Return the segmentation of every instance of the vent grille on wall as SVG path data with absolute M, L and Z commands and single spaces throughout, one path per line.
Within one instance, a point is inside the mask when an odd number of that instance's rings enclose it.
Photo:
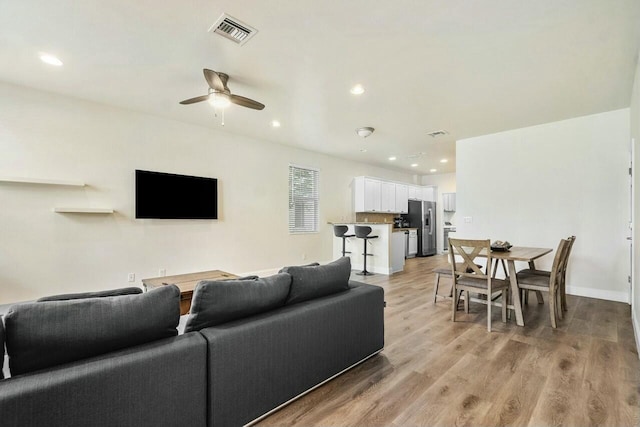
M 445 130 L 438 130 L 436 131 L 430 132 L 426 135 L 428 135 L 435 138 L 435 137 L 444 136 L 448 134 L 449 134 L 449 132 Z
M 209 32 L 216 33 L 238 44 L 243 45 L 247 42 L 257 33 L 256 29 L 226 14 L 224 14 L 210 27 Z

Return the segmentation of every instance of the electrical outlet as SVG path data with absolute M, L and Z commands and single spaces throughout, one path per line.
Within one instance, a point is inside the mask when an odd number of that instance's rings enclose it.
M 166 276 L 166 269 L 163 268 L 159 270 L 159 276 L 162 277 Z
M 472 223 L 472 217 L 468 216 L 466 217 L 464 217 L 464 222 L 467 223 Z
M 129 273 L 128 276 L 128 282 L 132 282 L 131 283 L 135 282 L 135 273 Z

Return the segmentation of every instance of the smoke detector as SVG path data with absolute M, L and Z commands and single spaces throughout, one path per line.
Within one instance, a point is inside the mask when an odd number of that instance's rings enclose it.
M 438 130 L 427 133 L 426 134 L 434 138 L 436 137 L 448 135 L 449 133 L 448 131 L 444 130 Z
M 214 24 L 207 31 L 218 34 L 240 45 L 243 45 L 249 41 L 258 31 L 254 28 L 231 16 L 225 13 L 223 13 Z

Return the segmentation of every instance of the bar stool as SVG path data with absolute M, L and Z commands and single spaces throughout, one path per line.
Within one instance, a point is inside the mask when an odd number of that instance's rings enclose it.
M 367 256 L 373 256 L 373 254 L 367 254 L 367 243 L 369 239 L 374 239 L 380 236 L 370 236 L 371 231 L 372 233 L 372 228 L 368 226 L 363 226 L 355 225 L 355 233 L 356 237 L 364 240 L 364 268 L 362 272 L 356 273 L 358 275 L 373 275 L 373 273 L 367 271 L 366 265 L 367 263 Z
M 344 225 L 334 225 L 334 235 L 339 238 L 342 238 L 342 254 L 343 258 L 347 254 L 351 254 L 351 252 L 345 250 L 346 239 L 355 236 L 354 234 L 348 234 L 350 235 L 345 234 L 348 230 L 348 226 Z

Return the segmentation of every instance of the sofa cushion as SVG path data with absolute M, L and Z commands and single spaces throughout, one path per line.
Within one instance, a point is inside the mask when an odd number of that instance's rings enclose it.
M 269 277 L 249 280 L 201 281 L 197 285 L 194 291 L 190 312 L 184 332 L 196 331 L 201 329 L 275 309 L 284 305 L 290 290 L 291 278 L 289 274 L 280 273 Z
M 0 379 L 4 379 L 3 370 L 4 366 L 4 362 L 5 346 L 4 347 L 5 337 L 4 324 L 2 318 L 2 316 L 0 316 Z
M 281 272 L 289 273 L 292 277 L 291 288 L 286 304 L 292 304 L 344 291 L 350 289 L 348 284 L 351 270 L 350 257 L 343 257 L 335 261 L 325 265 L 293 266 L 283 268 Z
M 176 335 L 180 312 L 180 290 L 174 285 L 160 287 L 143 294 L 58 301 L 43 303 L 29 303 L 12 306 L 5 317 L 6 347 L 9 358 L 9 365 L 12 376 L 82 359 Z
M 78 299 L 95 298 L 116 296 L 138 294 L 142 293 L 142 289 L 135 287 L 127 287 L 123 288 L 102 291 L 94 292 L 77 293 L 63 294 L 43 297 L 37 300 L 37 302 L 57 301 Z

